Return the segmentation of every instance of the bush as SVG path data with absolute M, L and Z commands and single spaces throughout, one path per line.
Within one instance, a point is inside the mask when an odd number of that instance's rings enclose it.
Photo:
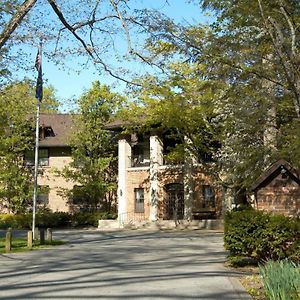
M 98 219 L 114 219 L 117 217 L 115 213 L 104 212 L 86 213 L 81 212 L 72 214 L 64 212 L 51 212 L 48 210 L 44 210 L 36 213 L 36 227 L 49 228 L 79 227 L 86 226 L 98 226 Z M 32 213 L 25 214 L 19 214 L 15 215 L 11 214 L 0 214 L 0 229 L 6 229 L 10 227 L 16 229 L 30 229 L 32 226 Z
M 252 210 L 246 210 L 226 213 L 224 230 L 225 228 L 224 244 L 226 249 L 230 251 L 230 256 L 243 256 L 255 258 L 259 261 L 265 261 L 271 259 L 275 260 L 287 258 L 288 257 L 295 261 L 299 260 L 300 221 L 298 220 L 289 218 L 282 215 L 271 215 L 273 214 Z
M 278 262 L 270 261 L 263 266 L 260 266 L 260 273 L 262 277 L 262 281 L 265 289 L 266 294 L 270 300 L 293 300 L 300 299 L 300 266 L 292 263 L 286 260 Z

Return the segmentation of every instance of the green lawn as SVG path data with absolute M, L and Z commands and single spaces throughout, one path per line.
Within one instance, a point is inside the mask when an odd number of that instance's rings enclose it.
M 44 245 L 40 245 L 40 243 L 38 240 L 34 242 L 33 248 L 31 249 L 30 250 L 27 246 L 27 240 L 22 238 L 13 238 L 12 243 L 12 251 L 9 253 L 14 252 L 27 251 L 48 248 L 51 246 L 63 245 L 65 243 L 62 241 L 52 241 L 51 243 L 47 241 L 46 240 Z M 0 241 L 0 253 L 5 253 L 5 238 L 1 238 Z

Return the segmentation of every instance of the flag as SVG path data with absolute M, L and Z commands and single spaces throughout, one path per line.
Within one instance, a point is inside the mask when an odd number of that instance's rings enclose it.
M 36 97 L 41 103 L 43 96 L 43 87 L 42 70 L 42 56 L 41 45 L 38 50 L 37 57 L 36 55 L 35 67 L 38 72 L 38 74 L 36 86 Z

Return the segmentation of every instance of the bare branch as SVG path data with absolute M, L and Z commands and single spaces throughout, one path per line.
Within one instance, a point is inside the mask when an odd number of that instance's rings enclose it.
M 17 11 L 7 24 L 4 29 L 0 35 L 0 49 L 2 48 L 15 30 L 21 23 L 24 18 L 34 5 L 35 4 L 37 0 L 25 0 L 20 6 Z
M 122 27 L 123 27 L 126 34 L 128 47 L 128 52 L 131 53 L 132 53 L 132 46 L 131 39 L 127 25 L 120 11 L 119 10 L 117 3 L 113 0 L 110 1 L 116 12 L 121 22 Z
M 65 28 L 69 30 L 73 35 L 81 44 L 95 64 L 99 64 L 102 65 L 103 69 L 109 74 L 113 77 L 126 83 L 132 85 L 138 85 L 140 84 L 125 79 L 117 75 L 110 70 L 107 65 L 97 54 L 93 49 L 93 48 L 86 44 L 84 40 L 76 33 L 76 29 L 69 24 L 65 18 L 63 14 L 57 5 L 55 0 L 48 0 L 49 3 L 59 19 L 65 27 Z

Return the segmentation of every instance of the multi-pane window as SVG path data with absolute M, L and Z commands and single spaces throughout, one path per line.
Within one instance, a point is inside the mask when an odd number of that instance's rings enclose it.
M 43 185 L 45 186 L 38 186 L 37 200 L 37 204 L 43 205 L 47 205 L 49 202 L 49 192 L 50 190 L 48 185 Z
M 215 193 L 213 187 L 212 187 L 209 185 L 204 185 L 203 188 L 203 207 L 206 208 L 214 208 L 215 206 Z
M 138 213 L 143 213 L 144 211 L 144 189 L 142 188 L 136 188 L 134 189 L 135 199 L 135 212 Z
M 40 148 L 39 150 L 38 159 L 39 157 L 38 162 L 39 166 L 48 166 L 49 164 L 49 152 L 47 148 Z M 25 164 L 28 166 L 34 166 L 35 154 L 34 150 L 26 150 L 25 153 Z

